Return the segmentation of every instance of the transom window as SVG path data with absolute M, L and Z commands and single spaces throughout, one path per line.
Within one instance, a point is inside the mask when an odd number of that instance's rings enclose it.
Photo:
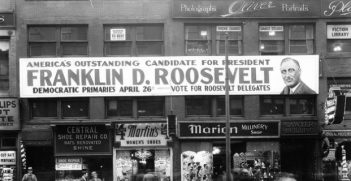
M 88 27 L 84 25 L 68 25 L 66 26 L 30 26 L 28 32 L 28 38 L 29 46 L 28 53 L 30 57 L 43 57 L 72 56 L 88 56 Z
M 314 54 L 314 32 L 313 25 L 306 25 L 302 24 L 300 25 L 263 25 L 259 26 L 259 39 L 260 41 L 259 46 L 259 50 L 261 55 L 271 55 L 294 54 Z
M 288 115 L 315 115 L 315 105 L 316 105 L 314 96 L 282 96 L 279 95 L 275 96 L 261 96 L 261 106 L 260 104 L 261 111 L 261 115 L 279 115 L 283 116 Z
M 164 40 L 163 25 L 157 24 L 153 24 L 151 25 L 111 25 L 105 26 L 104 41 L 104 55 L 107 56 L 161 56 L 164 55 Z
M 217 31 L 217 26 L 223 26 L 221 25 L 185 25 L 185 54 L 190 56 L 215 55 L 225 55 L 225 40 L 226 36 L 225 32 Z M 242 54 L 242 30 L 241 26 L 229 25 L 233 31 L 228 32 L 228 55 L 237 55 Z
M 0 90 L 2 90 L 7 91 L 9 88 L 9 53 L 10 41 L 9 37 L 0 37 Z

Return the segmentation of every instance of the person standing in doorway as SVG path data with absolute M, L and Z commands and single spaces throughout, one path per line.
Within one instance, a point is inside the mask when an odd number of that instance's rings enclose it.
M 27 173 L 23 176 L 22 181 L 37 181 L 37 177 L 36 177 L 34 173 L 33 175 L 33 169 L 32 167 L 28 167 L 27 169 Z
M 88 181 L 102 181 L 99 177 L 98 179 L 98 175 L 96 171 L 92 171 L 91 173 L 91 177 L 93 177 Z

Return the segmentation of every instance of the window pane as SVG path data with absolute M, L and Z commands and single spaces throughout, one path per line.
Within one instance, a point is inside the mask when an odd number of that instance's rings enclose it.
M 186 32 L 185 37 L 186 35 L 185 40 L 209 40 L 211 39 L 210 28 L 209 26 L 186 26 L 185 28 Z
M 137 47 L 137 54 L 140 55 L 163 55 L 162 51 L 163 47 L 163 42 L 138 42 L 136 43 Z
M 230 31 L 232 32 L 228 32 L 228 37 L 229 35 L 228 39 L 231 40 L 242 40 L 242 32 L 240 31 Z M 226 36 L 227 36 L 225 32 L 216 32 L 216 40 L 225 40 Z
M 130 42 L 109 42 L 105 43 L 105 55 L 131 55 L 132 43 Z
M 307 44 L 306 40 L 291 40 L 290 43 L 290 53 L 294 54 L 295 53 L 307 53 Z
M 127 26 L 119 26 L 117 27 L 106 27 L 105 30 L 105 40 L 111 40 L 111 29 L 116 29 L 125 30 L 126 36 L 125 34 L 127 42 L 129 40 L 131 40 L 131 28 Z M 120 39 L 119 41 L 121 41 Z
M 62 105 L 62 109 L 63 117 L 88 117 L 88 115 L 89 101 L 86 99 L 82 100 L 63 100 L 61 104 Z
M 280 97 L 266 96 L 264 96 L 261 101 L 261 105 L 260 106 L 261 110 L 261 114 L 264 115 L 276 115 L 283 114 L 284 112 L 284 98 Z
M 187 115 L 211 115 L 211 105 L 212 98 L 209 96 L 189 96 L 191 97 L 186 97 L 186 111 Z
M 238 55 L 239 53 L 239 41 L 228 41 L 228 54 L 233 55 Z M 224 55 L 225 53 L 225 41 L 221 40 L 222 41 L 217 41 L 217 55 Z
M 16 147 L 16 138 L 10 138 L 4 137 L 2 140 L 2 145 L 0 146 L 5 147 Z
M 139 26 L 137 27 L 136 28 L 136 40 L 163 40 L 163 26 Z
M 138 98 L 137 103 L 138 111 L 137 109 L 138 115 L 139 116 L 163 116 L 164 114 L 164 108 L 165 104 L 164 97 L 158 97 L 160 98 L 154 97 L 146 97 L 144 98 Z
M 55 41 L 57 40 L 56 33 L 56 27 L 29 27 L 29 41 Z
M 88 55 L 88 47 L 87 49 L 88 44 L 86 43 L 63 43 L 61 44 L 62 46 L 62 54 L 65 55 Z
M 209 47 L 209 41 L 186 41 L 186 54 L 189 55 L 208 55 L 210 54 Z
M 291 25 L 290 28 L 290 39 L 306 39 L 306 30 L 304 25 Z
M 29 51 L 31 57 L 36 56 L 56 56 L 56 43 L 30 43 L 29 45 L 30 51 L 30 53 Z
M 8 90 L 9 88 L 9 40 L 0 40 L 0 90 Z
M 284 31 L 260 31 L 259 34 L 260 40 L 284 40 Z
M 48 99 L 40 99 L 36 100 L 33 100 L 32 103 L 32 117 L 57 117 L 57 102 L 56 100 Z
M 118 99 L 108 100 L 107 111 L 107 115 L 110 116 L 132 116 L 133 114 L 133 100 L 131 99 L 126 99 L 120 98 L 122 99 Z
M 315 102 L 313 98 L 296 98 L 292 97 L 289 99 L 290 109 L 290 113 L 293 114 L 313 114 L 315 113 L 314 109 L 315 105 Z
M 330 38 L 327 42 L 328 46 L 328 52 L 351 52 L 351 40 L 330 40 Z
M 62 27 L 61 30 L 61 40 L 87 40 L 87 27 Z
M 280 55 L 284 53 L 284 41 L 260 41 L 260 51 L 262 55 Z
M 243 106 L 243 101 L 242 96 L 230 96 L 230 114 L 233 115 L 241 115 L 244 113 L 242 112 Z M 216 111 L 217 109 L 217 115 L 225 115 L 225 96 L 222 96 L 217 98 L 217 106 Z

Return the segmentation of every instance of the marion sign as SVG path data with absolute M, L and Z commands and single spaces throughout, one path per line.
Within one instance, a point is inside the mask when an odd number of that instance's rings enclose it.
M 20 95 L 22 98 L 39 97 L 73 97 L 96 96 L 159 96 L 186 95 L 224 95 L 225 91 L 225 63 L 224 56 L 177 56 L 172 57 L 102 57 L 58 58 L 24 58 L 20 60 Z M 301 80 L 309 87 L 318 94 L 319 64 L 319 59 L 318 55 L 291 55 L 289 56 L 233 56 L 229 57 L 229 90 L 231 95 L 249 95 L 272 94 L 280 94 L 285 86 L 280 71 L 280 64 L 282 59 L 289 57 L 298 60 L 301 68 Z

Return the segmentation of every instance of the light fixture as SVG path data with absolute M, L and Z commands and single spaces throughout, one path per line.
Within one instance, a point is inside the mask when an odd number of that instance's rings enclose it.
M 276 35 L 275 31 L 269 31 L 269 36 L 275 36 Z
M 203 37 L 207 37 L 207 31 L 206 30 L 202 30 L 200 33 L 201 36 Z
M 260 45 L 260 49 L 262 50 L 266 48 L 265 47 L 263 43 Z
M 335 52 L 339 52 L 343 50 L 342 49 L 340 45 L 335 45 L 333 48 L 334 53 Z
M 214 146 L 212 152 L 213 155 L 216 155 L 220 153 L 221 151 L 219 147 Z
M 146 164 L 146 159 L 150 158 L 152 155 L 153 154 L 149 151 L 141 149 L 142 150 L 138 150 L 140 151 L 135 152 L 135 156 L 136 158 L 141 159 L 140 163 L 145 164 Z

